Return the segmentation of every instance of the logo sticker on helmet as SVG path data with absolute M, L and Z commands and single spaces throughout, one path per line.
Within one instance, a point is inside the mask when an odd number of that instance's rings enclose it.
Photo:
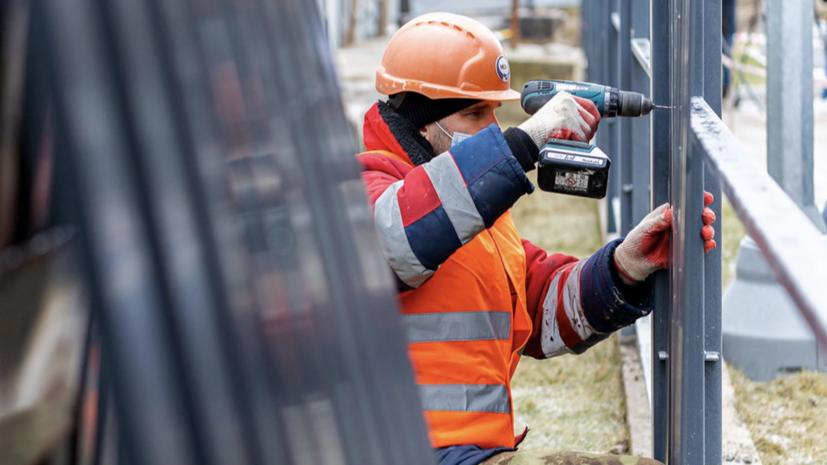
M 504 55 L 500 55 L 496 61 L 496 70 L 499 77 L 503 82 L 509 82 L 510 76 L 510 69 L 508 61 Z

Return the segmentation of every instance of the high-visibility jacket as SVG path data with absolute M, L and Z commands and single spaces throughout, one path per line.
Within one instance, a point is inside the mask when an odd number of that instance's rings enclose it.
M 515 447 L 510 382 L 522 353 L 539 359 L 583 351 L 607 337 L 609 333 L 647 313 L 650 308 L 630 305 L 612 283 L 609 261 L 616 243 L 609 244 L 585 261 L 559 254 L 549 255 L 527 241 L 522 242 L 508 210 L 518 198 L 534 189 L 514 157 L 496 124 L 416 167 L 411 153 L 424 148 L 388 107 L 374 105 L 365 118 L 364 139 L 368 151 L 359 155 L 381 246 L 400 283 L 400 300 L 410 357 L 433 447 L 472 444 L 485 448 Z

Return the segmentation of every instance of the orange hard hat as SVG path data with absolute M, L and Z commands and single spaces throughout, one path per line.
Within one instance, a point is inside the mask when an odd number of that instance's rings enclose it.
M 491 30 L 471 18 L 449 13 L 433 13 L 420 16 L 408 22 L 394 34 L 388 45 L 376 74 L 376 88 L 381 94 L 391 95 L 403 92 L 416 92 L 431 99 L 464 98 L 494 101 L 519 100 L 520 93 L 510 89 L 510 68 L 502 46 Z

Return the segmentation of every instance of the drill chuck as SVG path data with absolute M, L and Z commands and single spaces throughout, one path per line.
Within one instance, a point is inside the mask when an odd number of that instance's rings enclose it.
M 618 104 L 614 114 L 608 116 L 638 117 L 648 115 L 655 108 L 650 99 L 637 92 L 621 91 L 611 88 L 610 92 L 618 94 Z

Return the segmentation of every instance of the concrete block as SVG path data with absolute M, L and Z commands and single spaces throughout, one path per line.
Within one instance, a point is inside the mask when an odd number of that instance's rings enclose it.
M 754 380 L 767 381 L 784 374 L 801 370 L 825 370 L 825 359 L 819 360 L 819 350 L 814 335 L 783 287 L 779 285 L 757 246 L 751 238 L 747 237 L 741 242 L 737 260 L 736 278 L 727 289 L 723 299 L 723 350 L 726 360 Z

